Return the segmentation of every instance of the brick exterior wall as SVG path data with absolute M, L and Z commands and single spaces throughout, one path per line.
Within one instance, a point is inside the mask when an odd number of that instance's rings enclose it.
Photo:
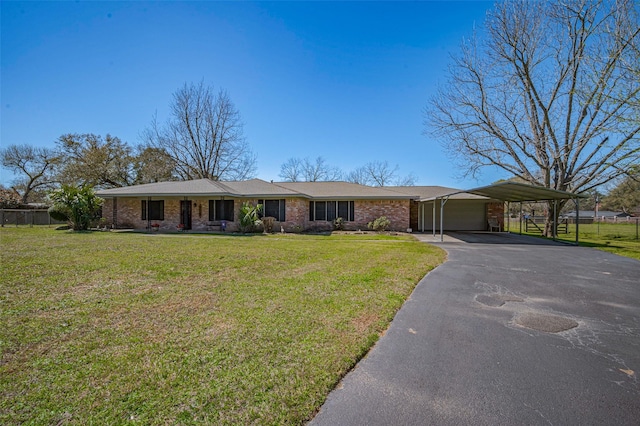
M 418 201 L 412 200 L 410 202 L 410 227 L 414 232 L 418 230 L 419 228 L 419 210 L 420 204 Z
M 504 231 L 505 227 L 504 226 L 504 202 L 491 202 L 486 204 L 486 216 L 487 220 L 493 217 L 496 218 L 500 227 L 500 231 Z
M 410 200 L 355 200 L 355 221 L 349 224 L 351 229 L 367 229 L 367 224 L 372 221 L 382 216 L 386 216 L 390 221 L 390 230 L 405 232 L 410 226 Z
M 114 224 L 113 214 L 114 206 L 114 202 L 116 202 L 116 199 L 104 199 L 104 201 L 102 207 L 102 216 L 106 221 L 106 225 L 110 227 Z
M 405 231 L 410 227 L 410 200 L 355 200 L 354 207 L 354 221 L 344 223 L 347 230 L 367 229 L 367 223 L 385 215 L 391 222 L 390 230 Z M 147 228 L 149 221 L 142 220 L 141 203 L 145 198 L 133 198 L 119 197 L 115 199 L 106 199 L 103 205 L 103 216 L 106 220 L 108 225 L 117 228 L 131 228 L 142 230 Z M 294 232 L 304 230 L 333 230 L 333 223 L 326 221 L 309 221 L 309 200 L 301 198 L 286 198 L 285 222 L 275 222 L 274 231 L 278 232 L 282 227 L 287 232 Z M 218 222 L 214 227 L 210 226 L 209 215 L 209 198 L 190 198 L 192 213 L 192 229 L 197 231 L 220 230 Z M 164 198 L 164 221 L 153 220 L 149 223 L 159 223 L 159 230 L 170 231 L 175 231 L 180 221 L 180 204 L 181 198 Z M 257 205 L 258 199 L 234 199 L 234 221 L 227 221 L 227 231 L 233 232 L 238 230 L 238 223 L 239 211 L 242 205 L 246 201 L 253 205 Z M 160 200 L 158 196 L 151 200 Z

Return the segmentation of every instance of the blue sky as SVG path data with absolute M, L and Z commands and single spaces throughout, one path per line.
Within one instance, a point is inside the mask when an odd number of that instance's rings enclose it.
M 349 171 L 370 161 L 386 161 L 399 167 L 401 175 L 414 174 L 418 184 L 467 188 L 488 184 L 505 176 L 497 172 L 483 174 L 479 180 L 463 180 L 436 140 L 423 135 L 423 111 L 438 84 L 445 82 L 450 53 L 456 53 L 463 38 L 481 26 L 491 2 L 24 2 L 1 1 L 1 145 L 20 144 L 54 147 L 54 141 L 64 133 L 112 134 L 136 146 L 156 111 L 160 122 L 167 118 L 172 93 L 186 82 L 204 82 L 227 91 L 244 119 L 245 136 L 258 158 L 258 178 L 279 180 L 280 165 L 291 157 L 324 157 L 328 164 Z M 0 182 L 7 185 L 13 176 L 3 170 Z

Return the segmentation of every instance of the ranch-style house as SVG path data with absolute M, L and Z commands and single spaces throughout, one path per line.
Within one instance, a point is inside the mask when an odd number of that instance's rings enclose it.
M 201 231 L 237 231 L 240 209 L 245 202 L 263 205 L 262 215 L 275 218 L 275 230 L 288 232 L 310 230 L 332 230 L 335 218 L 342 218 L 345 230 L 367 229 L 367 223 L 385 215 L 391 222 L 390 229 L 397 231 L 433 231 L 434 223 L 437 231 L 440 227 L 440 209 L 433 208 L 437 198 L 445 194 L 454 194 L 447 200 L 444 230 L 486 230 L 489 218 L 503 219 L 503 203 L 486 197 L 461 192 L 455 189 L 435 186 L 374 187 L 345 182 L 269 182 L 258 179 L 243 181 L 215 181 L 208 179 L 160 182 L 98 191 L 97 195 L 105 199 L 103 215 L 109 225 L 115 228 L 156 229 L 170 231 L 178 229 Z

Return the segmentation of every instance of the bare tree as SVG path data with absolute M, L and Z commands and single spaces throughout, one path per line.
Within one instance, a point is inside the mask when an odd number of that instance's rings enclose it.
M 164 125 L 160 125 L 155 117 L 143 136 L 150 147 L 162 149 L 170 156 L 175 164 L 176 172 L 181 179 L 190 179 L 207 178 L 217 180 L 244 180 L 254 176 L 256 169 L 256 159 L 243 135 L 243 124 L 239 113 L 225 91 L 214 94 L 213 89 L 202 82 L 197 85 L 186 84 L 174 93 L 171 105 L 171 116 Z
M 453 59 L 447 83 L 431 101 L 426 111 L 426 131 L 441 137 L 444 147 L 456 158 L 467 175 L 473 175 L 486 166 L 495 166 L 529 183 L 560 190 L 583 192 L 622 176 L 639 161 L 640 73 L 638 6 L 631 0 L 579 0 L 568 2 L 509 1 L 496 3 L 493 11 L 488 14 L 485 37 L 472 39 L 463 44 L 461 53 Z
M 303 166 L 301 158 L 295 158 L 291 157 L 286 162 L 281 165 L 281 170 L 279 175 L 284 181 L 289 182 L 298 182 L 304 179 L 302 178 Z
M 38 189 L 50 189 L 54 183 L 53 171 L 58 162 L 58 158 L 53 150 L 40 147 L 35 147 L 28 145 L 11 145 L 0 151 L 3 166 L 14 173 L 18 176 L 12 187 L 20 193 L 23 205 L 29 201 L 30 194 Z
M 364 167 L 359 167 L 346 174 L 345 179 L 348 182 L 354 183 L 362 185 L 371 185 L 371 180 Z
M 398 169 L 397 165 L 393 168 L 389 165 L 388 161 L 380 162 L 382 161 L 375 161 L 367 163 L 363 166 L 366 173 L 369 177 L 374 186 L 386 186 L 390 185 L 393 180 L 396 176 Z
M 304 169 L 302 169 L 304 180 L 309 182 L 322 181 L 335 181 L 340 180 L 342 176 L 342 172 L 339 168 L 328 165 L 323 157 L 317 157 L 314 162 L 311 161 L 307 158 L 305 158 L 302 164 Z
M 415 186 L 416 184 L 417 177 L 412 173 L 410 173 L 410 174 L 403 177 L 399 177 L 394 181 L 394 185 L 401 186 Z
M 107 134 L 104 138 L 94 134 L 67 134 L 62 136 L 56 141 L 62 166 L 57 178 L 64 184 L 82 186 L 88 185 L 103 188 L 121 187 L 131 185 L 134 181 L 134 157 L 130 146 L 118 138 Z
M 412 173 L 404 177 L 398 176 L 399 167 L 397 165 L 393 167 L 386 161 L 372 161 L 354 170 L 347 174 L 346 179 L 349 182 L 372 186 L 388 186 L 392 185 L 409 186 L 415 185 L 415 177 Z
M 296 158 L 291 158 L 281 165 L 281 171 L 279 176 L 286 181 L 292 182 L 303 181 L 309 182 L 324 181 L 337 181 L 342 179 L 342 172 L 339 168 L 331 166 L 327 163 L 323 157 L 317 157 L 314 162 L 307 158 L 302 159 Z

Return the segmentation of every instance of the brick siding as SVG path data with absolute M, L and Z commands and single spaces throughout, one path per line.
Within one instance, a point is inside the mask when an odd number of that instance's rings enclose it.
M 493 217 L 497 219 L 501 231 L 505 230 L 504 225 L 504 202 L 491 202 L 486 204 L 486 214 L 487 220 Z
M 160 230 L 171 231 L 176 230 L 180 220 L 180 198 L 164 198 L 164 220 L 142 220 L 141 201 L 147 198 L 132 198 L 120 197 L 116 199 L 106 199 L 103 205 L 103 215 L 108 225 L 117 228 L 123 228 L 146 229 L 149 223 L 158 223 Z M 410 200 L 355 200 L 354 207 L 354 221 L 344 223 L 347 230 L 367 229 L 367 224 L 379 217 L 385 216 L 391 221 L 390 228 L 397 231 L 404 231 L 410 227 Z M 287 232 L 292 232 L 304 230 L 332 230 L 333 224 L 328 221 L 309 221 L 309 200 L 301 198 L 286 198 L 285 221 L 281 222 L 277 221 L 274 226 L 274 231 L 278 232 L 282 227 Z M 209 218 L 209 198 L 194 198 L 190 200 L 192 204 L 192 229 L 200 231 L 219 230 L 218 226 L 211 228 Z M 227 231 L 238 231 L 238 223 L 239 211 L 242 205 L 246 201 L 253 205 L 257 205 L 258 199 L 234 199 L 234 221 L 227 221 Z M 160 197 L 155 197 L 151 200 L 160 200 Z M 113 208 L 117 205 L 117 213 Z

